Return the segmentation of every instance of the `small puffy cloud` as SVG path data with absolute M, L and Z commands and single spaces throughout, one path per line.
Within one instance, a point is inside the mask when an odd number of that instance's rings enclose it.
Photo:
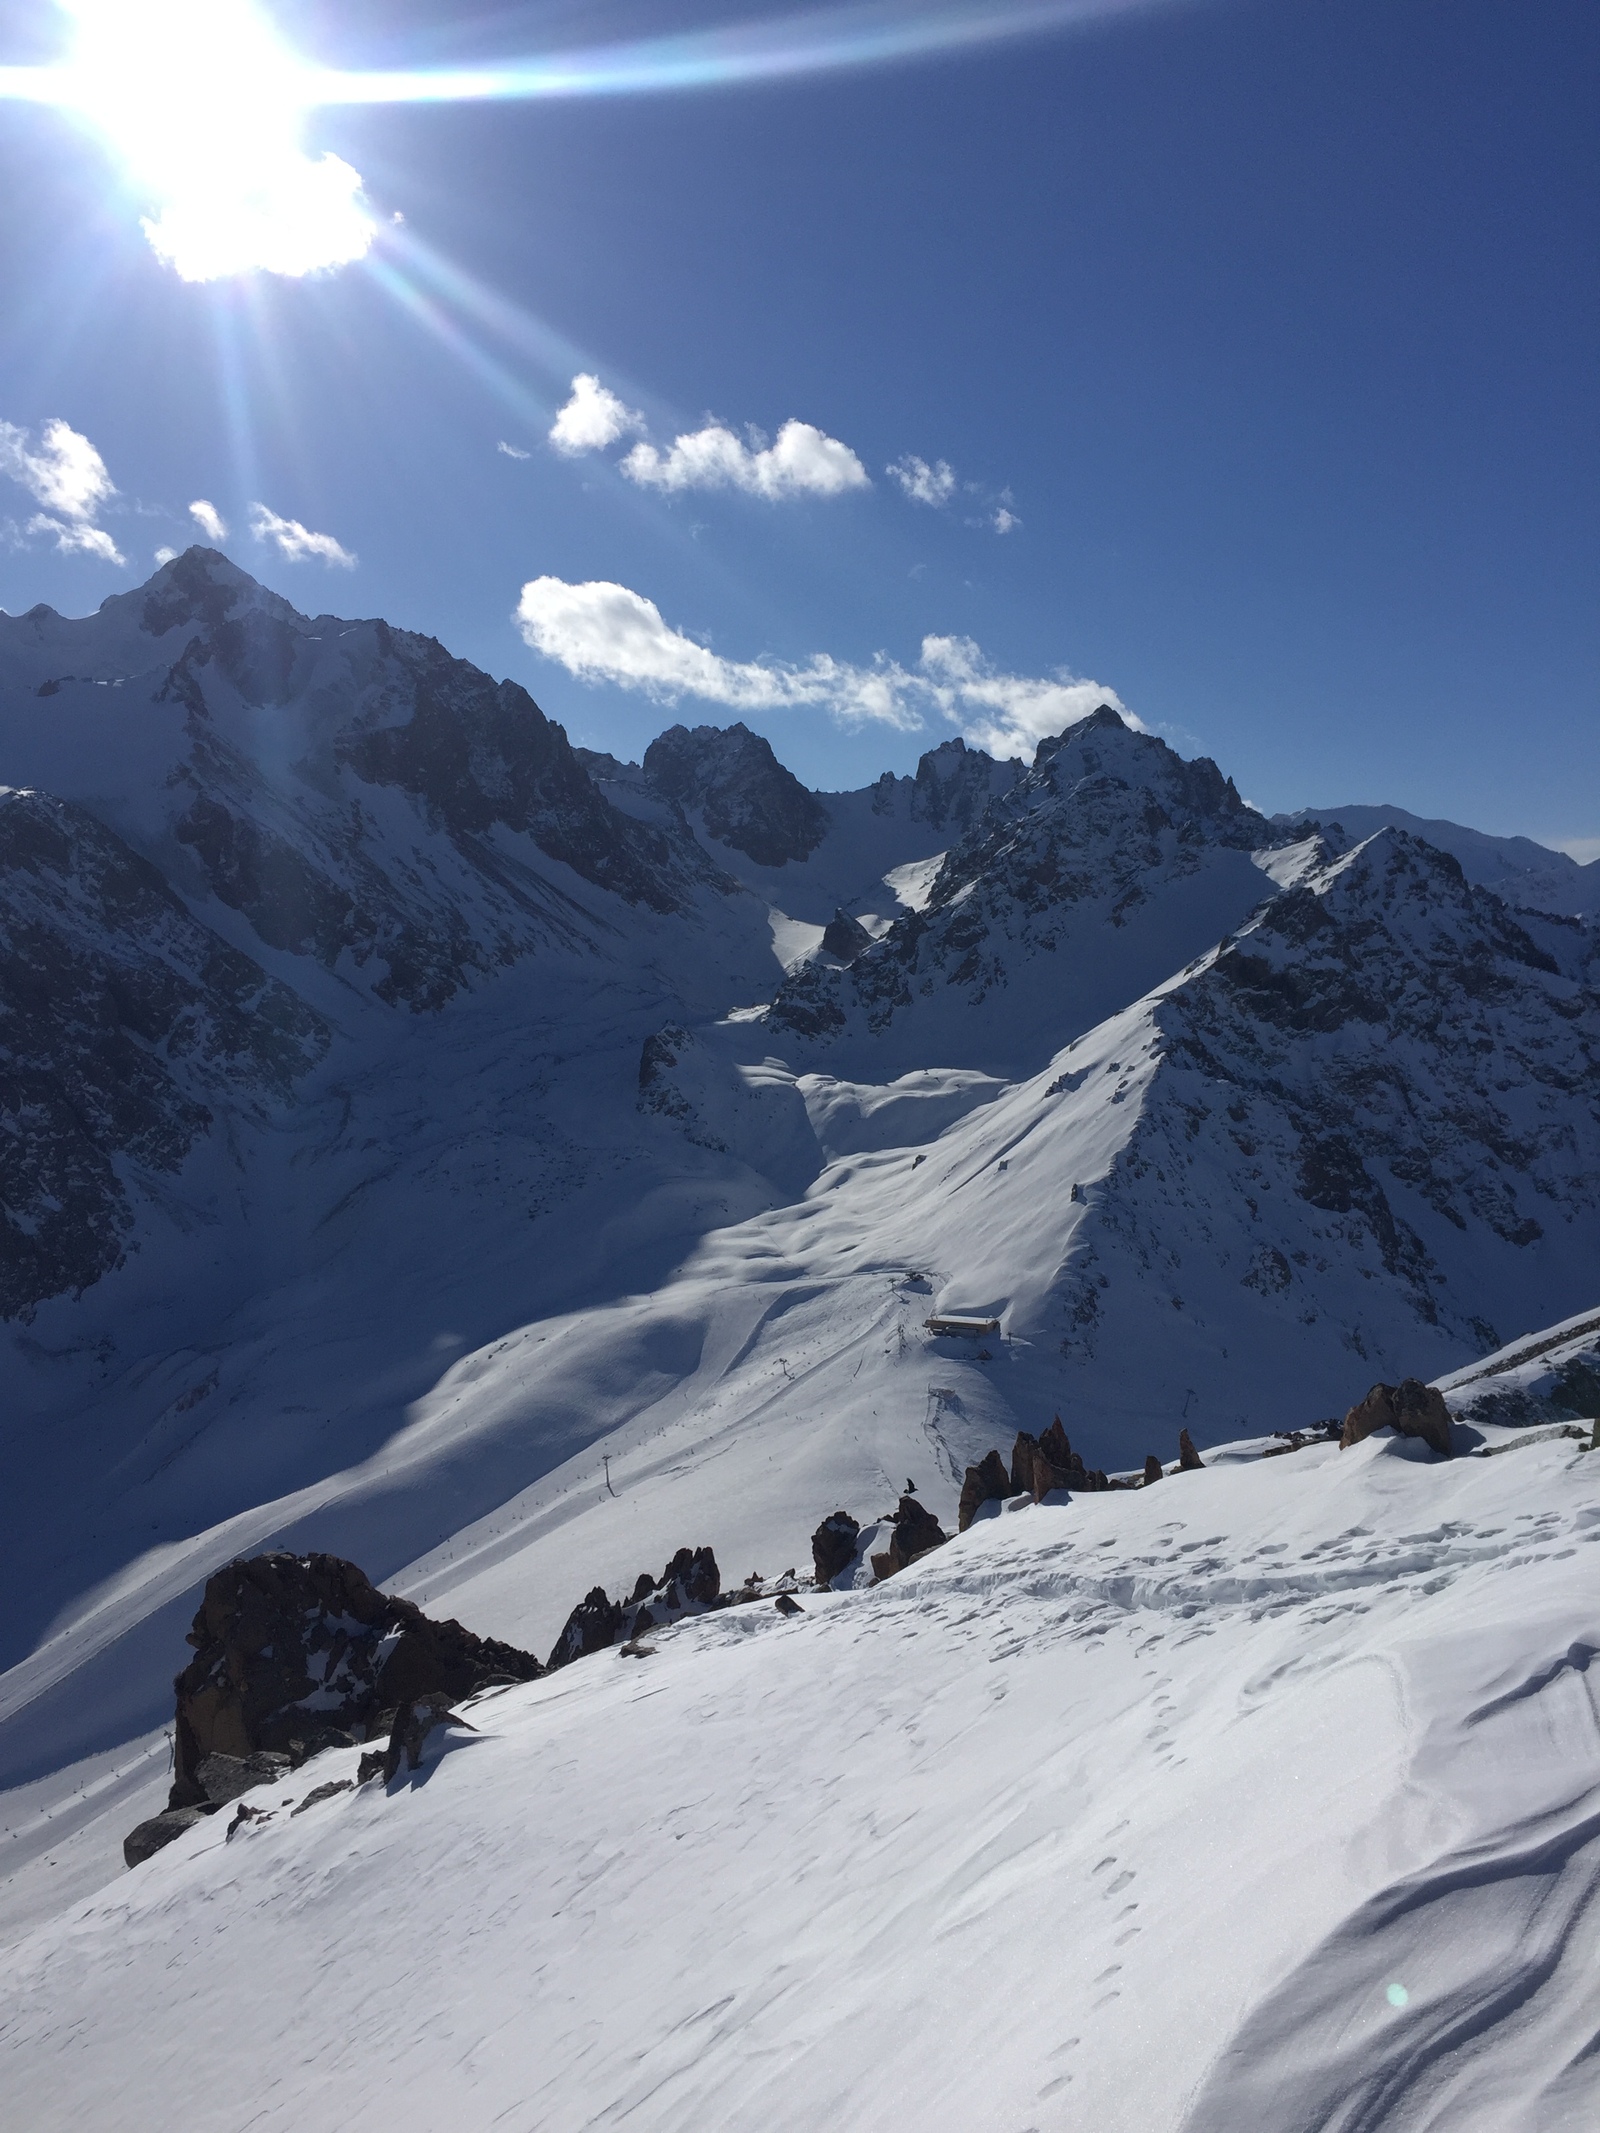
M 1000 756 L 1032 755 L 1039 739 L 1059 733 L 1107 702 L 1137 727 L 1113 690 L 1069 674 L 1033 679 L 997 672 L 968 638 L 925 637 L 915 670 L 882 656 L 862 666 L 817 653 L 806 663 L 728 660 L 669 625 L 653 602 L 629 588 L 608 581 L 573 584 L 546 575 L 524 585 L 514 619 L 527 644 L 583 681 L 611 683 L 670 703 L 685 695 L 740 712 L 809 707 L 824 710 L 842 724 L 880 723 L 905 732 L 923 729 L 925 712 L 939 713 L 979 745 Z
M 116 491 L 101 455 L 87 438 L 58 417 L 44 423 L 38 450 L 31 449 L 26 431 L 0 421 L 0 470 L 25 487 L 46 511 L 73 520 L 92 520 Z
M 1126 709 L 1116 692 L 1094 681 L 1064 673 L 1045 678 L 1016 676 L 995 670 L 970 638 L 929 636 L 923 640 L 920 667 L 928 692 L 950 722 L 959 726 L 966 736 L 996 756 L 1031 755 L 1040 739 L 1056 735 L 1107 703 L 1139 730 L 1145 729 Z
M 719 423 L 679 436 L 665 453 L 645 441 L 636 445 L 621 462 L 622 472 L 640 485 L 675 493 L 697 489 L 732 488 L 773 501 L 805 496 L 831 498 L 871 484 L 859 457 L 846 445 L 812 425 L 792 419 L 784 424 L 770 447 L 754 432 L 749 443 Z
M 571 396 L 558 413 L 549 434 L 549 442 L 562 455 L 573 457 L 605 449 L 622 437 L 643 432 L 645 425 L 642 415 L 630 409 L 593 374 L 579 374 L 572 379 Z
M 500 440 L 496 447 L 497 452 L 517 461 L 524 461 L 530 458 L 531 454 L 525 449 L 513 445 L 505 440 Z
M 26 431 L 0 420 L 0 471 L 26 489 L 44 509 L 26 523 L 27 536 L 50 538 L 60 552 L 92 555 L 120 566 L 125 562 L 110 534 L 94 523 L 102 506 L 117 494 L 101 455 L 87 438 L 58 417 L 44 423 L 36 449 Z
M 154 559 L 158 568 L 162 567 L 178 558 L 179 551 L 169 546 L 162 546 L 156 550 Z
M 197 499 L 188 506 L 189 514 L 201 531 L 215 544 L 219 545 L 227 538 L 228 528 L 221 515 L 213 504 L 204 499 Z
M 359 558 L 331 535 L 310 531 L 298 521 L 281 517 L 258 501 L 250 506 L 250 530 L 256 541 L 272 543 L 287 561 L 318 560 L 332 567 L 354 569 Z
M 885 469 L 909 501 L 933 508 L 942 508 L 950 503 L 959 486 L 955 471 L 947 461 L 941 459 L 931 464 L 917 455 L 908 454 Z
M 1004 535 L 1020 526 L 1022 520 L 1006 505 L 1002 504 L 996 508 L 991 521 L 994 531 L 999 535 Z

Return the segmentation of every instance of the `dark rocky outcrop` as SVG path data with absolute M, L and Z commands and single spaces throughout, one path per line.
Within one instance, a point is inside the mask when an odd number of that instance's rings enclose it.
M 1180 1431 L 1179 1440 L 1179 1459 L 1180 1469 L 1186 1471 L 1198 1470 L 1204 1468 L 1204 1462 L 1194 1444 L 1191 1436 L 1186 1428 Z
M 859 1523 L 848 1513 L 840 1510 L 824 1518 L 811 1538 L 816 1584 L 820 1587 L 827 1587 L 834 1578 L 850 1567 L 856 1556 L 860 1530 Z
M 121 1263 L 135 1222 L 130 1186 L 173 1177 L 214 1122 L 214 1107 L 256 1116 L 289 1099 L 296 1080 L 320 1059 L 329 1041 L 326 1025 L 291 991 L 192 917 L 155 868 L 83 808 L 37 792 L 0 790 L 0 1261 L 0 1318 L 30 1318 L 41 1301 L 64 1292 L 80 1293 Z
M 1164 1470 L 1161 1462 L 1152 1452 L 1145 1457 L 1143 1479 L 1144 1485 L 1148 1486 L 1164 1478 Z
M 649 1630 L 664 1626 L 688 1614 L 704 1613 L 729 1604 L 721 1589 L 720 1572 L 711 1547 L 679 1548 L 658 1579 L 646 1571 L 639 1576 L 626 1603 L 613 1601 L 602 1586 L 593 1588 L 571 1613 L 547 1660 L 549 1671 L 616 1644 L 630 1643 Z
M 141 1864 L 203 1820 L 214 1810 L 208 1805 L 167 1810 L 136 1826 L 123 1841 L 123 1852 L 126 1865 L 131 1868 Z
M 888 1550 L 872 1555 L 872 1566 L 877 1579 L 881 1582 L 948 1540 L 948 1536 L 922 1504 L 913 1497 L 902 1496 L 892 1519 L 892 1534 Z
M 325 1744 L 370 1737 L 397 1707 L 433 1691 L 458 1700 L 497 1682 L 534 1680 L 543 1672 L 535 1657 L 496 1640 L 480 1638 L 453 1621 L 433 1621 L 411 1603 L 379 1591 L 357 1566 L 335 1556 L 277 1553 L 235 1562 L 212 1576 L 188 1637 L 196 1656 L 177 1678 L 175 1773 L 170 1802 L 174 1809 L 215 1803 L 210 1786 L 232 1783 L 264 1748 L 298 1761 Z
M 978 1465 L 966 1469 L 958 1510 L 958 1533 L 968 1530 L 982 1504 L 991 1501 L 1002 1501 L 1012 1492 L 1010 1474 L 999 1452 L 992 1449 Z
M 1034 1494 L 1034 1455 L 1038 1448 L 1038 1438 L 1026 1431 L 1018 1433 L 1012 1451 L 1010 1470 L 1011 1495 Z
M 851 963 L 871 946 L 872 937 L 860 922 L 840 908 L 836 908 L 834 917 L 824 930 L 821 946 L 827 953 L 843 963 Z
M 738 722 L 726 729 L 673 726 L 651 743 L 643 758 L 644 774 L 657 791 L 686 810 L 699 810 L 708 836 L 764 866 L 776 867 L 808 858 L 825 836 L 830 820 L 826 806 L 775 758 L 770 743 Z
M 381 1774 L 386 1785 L 399 1774 L 403 1765 L 407 1771 L 415 1770 L 421 1763 L 425 1741 L 432 1732 L 446 1725 L 455 1725 L 470 1731 L 476 1731 L 451 1708 L 448 1697 L 435 1694 L 417 1698 L 400 1707 L 395 1716 L 381 1767 Z
M 1381 1383 L 1373 1386 L 1365 1398 L 1346 1414 L 1340 1441 L 1341 1449 L 1357 1445 L 1379 1428 L 1388 1426 L 1398 1434 L 1419 1438 L 1442 1457 L 1452 1457 L 1451 1418 L 1441 1394 L 1435 1388 L 1411 1377 L 1396 1387 Z

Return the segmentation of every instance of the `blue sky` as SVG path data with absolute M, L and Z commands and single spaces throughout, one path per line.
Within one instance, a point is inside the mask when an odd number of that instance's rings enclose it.
M 634 756 L 665 723 L 748 719 L 811 784 L 856 785 L 952 732 L 1030 737 L 1080 700 L 1062 674 L 1091 678 L 1186 752 L 1212 753 L 1260 806 L 1379 799 L 1557 843 L 1600 839 L 1596 592 L 1597 153 L 1591 114 L 1600 25 L 1589 0 L 1066 0 L 1013 40 L 953 42 L 983 9 L 884 4 L 799 24 L 788 43 L 827 52 L 877 29 L 909 49 L 881 63 L 632 94 L 316 107 L 304 141 L 351 166 L 377 237 L 366 257 L 327 272 L 185 279 L 145 241 L 141 194 L 98 127 L 58 109 L 0 100 L 0 533 L 0 606 L 84 612 L 196 535 L 191 500 L 216 506 L 234 557 L 307 610 L 386 615 L 525 685 L 577 740 Z M 267 9 L 300 55 L 349 70 L 499 61 L 710 27 L 711 73 L 736 74 L 791 9 L 731 0 L 508 6 L 472 22 L 432 0 Z M 54 0 L 0 7 L 0 67 L 50 61 L 70 26 Z M 616 399 L 608 444 L 564 454 L 548 436 L 579 374 Z M 90 442 L 115 493 L 49 490 L 51 420 Z M 339 545 L 305 553 L 289 522 Z

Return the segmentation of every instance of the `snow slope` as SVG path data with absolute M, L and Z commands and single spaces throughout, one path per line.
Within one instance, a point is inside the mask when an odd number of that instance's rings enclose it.
M 1600 915 L 1600 861 L 1581 864 L 1565 854 L 1524 837 L 1497 837 L 1442 818 L 1423 818 L 1390 805 L 1350 805 L 1341 807 L 1301 810 L 1295 815 L 1273 817 L 1274 822 L 1286 826 L 1338 825 L 1351 839 L 1364 839 L 1383 827 L 1398 827 L 1455 856 L 1471 882 L 1490 888 L 1513 905 L 1563 915 Z
M 241 2128 L 688 2129 L 882 2124 L 1182 2133 L 1587 2133 L 1600 2102 L 1593 1982 L 1600 1951 L 1600 1723 L 1590 1662 L 1600 1647 L 1600 1455 L 1485 1429 L 1509 1454 L 1444 1461 L 1388 1436 L 1265 1460 L 1248 1444 L 1158 1488 L 1001 1512 L 876 1590 L 807 1595 L 791 1620 L 764 1603 L 681 1623 L 643 1660 L 612 1651 L 476 1704 L 414 1774 L 298 1807 L 315 1787 L 353 1774 L 354 1752 L 326 1755 L 251 1801 L 271 1814 L 227 1839 L 224 1814 L 19 1942 L 0 1961 L 0 2104 L 12 2125 Z

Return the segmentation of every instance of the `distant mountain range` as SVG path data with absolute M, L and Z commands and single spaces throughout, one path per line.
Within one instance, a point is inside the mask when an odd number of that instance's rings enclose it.
M 267 1542 L 331 1547 L 418 1596 L 472 1586 L 476 1626 L 543 1651 L 577 1590 L 704 1539 L 727 1561 L 799 1558 L 821 1513 L 898 1489 L 908 1469 L 944 1514 L 969 1458 L 1059 1410 L 1091 1466 L 1129 1466 L 1188 1426 L 1199 1444 L 1339 1413 L 1377 1377 L 1436 1376 L 1600 1296 L 1600 872 L 1533 845 L 1368 807 L 1265 820 L 1213 763 L 1187 760 L 1104 707 L 1020 764 L 949 742 L 855 793 L 810 793 L 746 728 L 671 727 L 635 766 L 573 747 L 525 693 L 384 622 L 304 617 L 211 550 L 193 549 L 91 617 L 0 616 L 0 1280 L 9 1512 L 1 1583 L 0 1782 L 160 1715 L 169 1632 L 217 1562 Z M 953 1311 L 1000 1321 L 990 1343 L 933 1336 L 923 1321 Z

